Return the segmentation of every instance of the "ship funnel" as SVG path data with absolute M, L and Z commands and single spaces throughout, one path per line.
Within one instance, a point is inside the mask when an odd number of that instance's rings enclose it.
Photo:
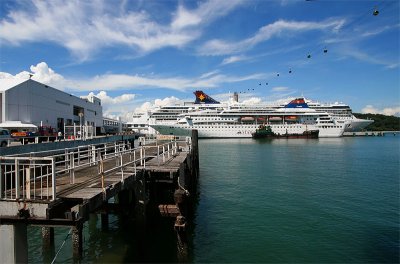
M 221 103 L 217 101 L 206 94 L 202 91 L 195 91 L 194 93 L 196 97 L 195 104 L 219 104 Z
M 308 104 L 305 102 L 304 98 L 297 98 L 293 100 L 284 107 L 286 108 L 309 108 Z
M 239 97 L 237 92 L 234 92 L 233 96 L 233 100 L 234 102 L 238 102 L 239 101 Z

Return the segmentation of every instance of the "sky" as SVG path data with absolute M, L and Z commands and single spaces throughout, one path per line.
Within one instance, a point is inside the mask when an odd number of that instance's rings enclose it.
M 5 79 L 29 78 L 29 73 L 33 74 L 33 79 L 76 96 L 85 96 L 92 93 L 102 100 L 104 116 L 121 117 L 128 122 L 133 112 L 143 110 L 156 105 L 163 105 L 183 101 L 194 101 L 193 91 L 202 90 L 216 100 L 227 101 L 233 92 L 238 92 L 240 101 L 246 103 L 260 103 L 300 96 L 323 102 L 343 102 L 350 105 L 354 112 L 387 114 L 400 116 L 400 1 L 396 0 L 215 0 L 196 1 L 150 0 L 94 0 L 90 1 L 64 0 L 43 1 L 39 0 L 0 0 L 0 82 Z M 372 15 L 376 9 L 380 14 Z

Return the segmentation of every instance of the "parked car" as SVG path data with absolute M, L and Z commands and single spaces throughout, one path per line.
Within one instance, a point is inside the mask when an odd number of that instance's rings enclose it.
M 0 147 L 6 147 L 8 144 L 11 138 L 9 131 L 6 129 L 0 128 Z
M 37 131 L 19 131 L 11 133 L 11 137 L 16 140 L 19 140 L 22 144 L 26 144 L 29 142 L 34 143 L 32 142 L 36 142 L 36 138 L 38 143 L 40 143 L 44 141 L 49 141 L 54 142 L 57 138 L 57 133 L 55 129 L 49 126 L 40 126 Z

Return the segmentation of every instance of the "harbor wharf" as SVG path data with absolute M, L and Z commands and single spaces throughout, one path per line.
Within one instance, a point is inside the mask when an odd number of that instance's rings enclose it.
M 122 212 L 126 215 L 134 215 L 138 230 L 144 230 L 151 217 L 172 217 L 176 220 L 171 228 L 177 233 L 177 259 L 184 261 L 188 258 L 187 223 L 187 219 L 190 215 L 191 207 L 196 191 L 199 174 L 197 131 L 193 131 L 191 137 L 144 141 L 137 147 L 125 138 L 121 138 L 109 142 L 88 144 L 66 148 L 56 148 L 57 144 L 51 150 L 5 155 L 0 155 L 0 254 L 4 263 L 28 262 L 27 225 L 33 225 L 42 227 L 42 240 L 44 249 L 54 249 L 54 227 L 69 227 L 72 241 L 72 255 L 74 260 L 81 260 L 83 244 L 83 225 L 92 213 L 101 214 L 102 228 L 107 229 L 109 213 Z M 64 142 L 44 144 L 47 145 Z
M 344 131 L 343 136 L 347 137 L 356 136 L 380 136 L 391 135 L 395 136 L 400 134 L 400 131 L 360 131 L 358 132 L 345 132 Z

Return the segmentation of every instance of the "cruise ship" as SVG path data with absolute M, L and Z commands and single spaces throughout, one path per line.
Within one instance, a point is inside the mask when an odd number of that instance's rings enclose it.
M 220 103 L 201 91 L 194 91 L 196 98 L 195 102 L 185 102 L 182 104 L 165 106 L 159 107 L 143 114 L 138 120 L 134 119 L 133 124 L 139 123 L 143 127 L 144 115 L 149 125 L 172 124 L 176 123 L 180 116 L 188 113 L 189 112 L 207 110 L 223 111 L 224 109 L 228 109 L 246 112 L 251 111 L 271 110 L 284 108 L 287 103 L 275 103 L 251 105 L 246 105 L 239 102 L 237 93 L 234 93 L 232 100 L 228 103 Z M 373 120 L 359 119 L 354 116 L 350 107 L 345 104 L 336 102 L 334 103 L 320 103 L 301 97 L 307 103 L 308 107 L 322 113 L 327 113 L 339 124 L 347 124 L 345 127 L 345 132 L 352 132 L 361 130 L 373 122 Z M 149 133 L 156 133 L 151 127 L 147 129 Z
M 319 112 L 314 109 L 309 108 L 307 103 L 301 98 L 290 101 L 284 108 L 264 108 L 248 106 L 244 109 L 237 107 L 227 107 L 222 110 L 212 109 L 207 109 L 190 111 L 179 115 L 179 120 L 174 123 L 164 124 L 158 123 L 149 125 L 161 134 L 188 135 L 192 129 L 197 129 L 199 138 L 244 138 L 251 137 L 252 135 L 260 125 L 269 125 L 275 134 L 300 134 L 308 130 L 319 130 L 319 137 L 341 137 L 345 128 L 349 124 L 345 122 L 340 124 L 333 119 L 329 114 L 325 113 Z
M 374 120 L 368 119 L 362 119 L 358 118 L 353 115 L 352 110 L 349 105 L 342 103 L 338 102 L 330 103 L 324 103 L 316 102 L 311 100 L 305 99 L 310 108 L 315 109 L 316 111 L 329 113 L 332 117 L 334 119 L 339 123 L 349 123 L 349 125 L 345 127 L 345 132 L 356 132 L 360 131 L 366 127 L 374 122 Z

